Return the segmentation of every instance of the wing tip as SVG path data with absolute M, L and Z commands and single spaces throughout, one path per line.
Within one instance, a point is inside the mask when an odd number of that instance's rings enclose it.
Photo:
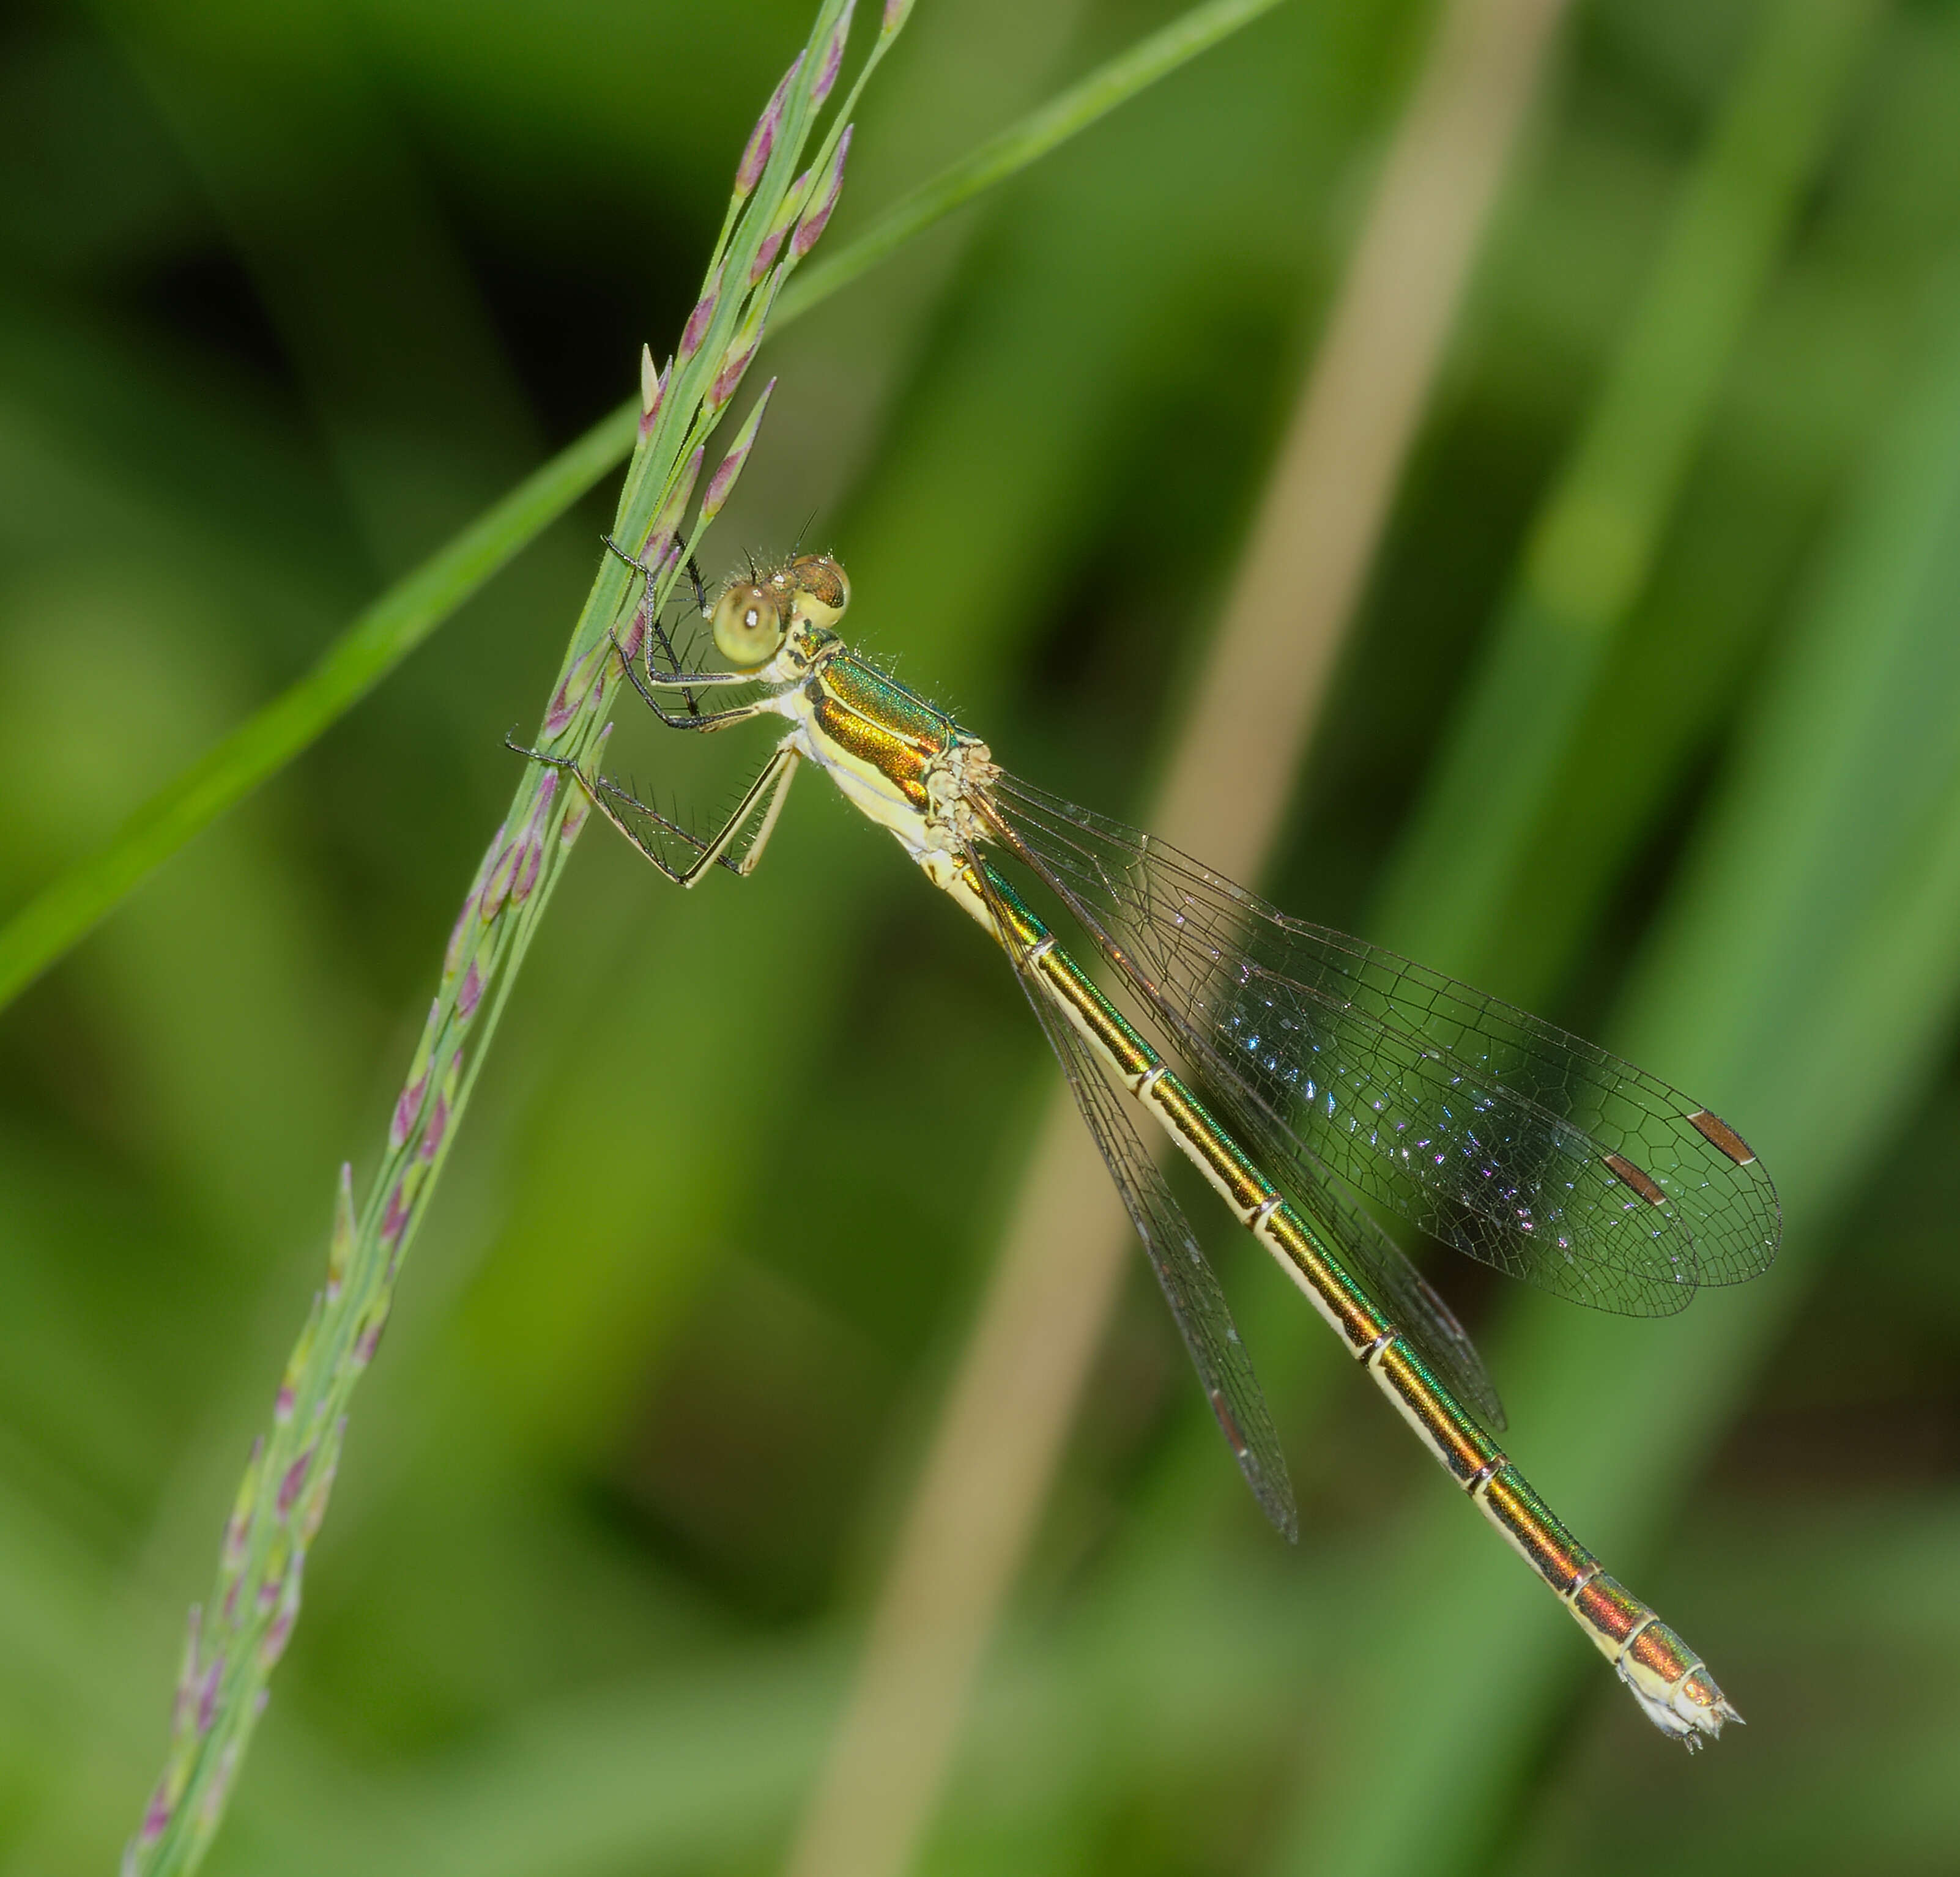
M 1299 1541 L 1298 1510 L 1288 1482 L 1282 1480 L 1277 1491 L 1249 1467 L 1243 1469 L 1263 1513 L 1274 1529 L 1290 1545 L 1297 1546 Z

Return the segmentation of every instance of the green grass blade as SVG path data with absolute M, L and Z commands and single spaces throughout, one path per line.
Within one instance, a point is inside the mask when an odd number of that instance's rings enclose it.
M 501 568 L 626 455 L 634 439 L 638 409 L 632 404 L 616 411 L 538 470 L 358 615 L 305 676 L 222 739 L 134 814 L 110 845 L 62 873 L 0 930 L 0 1007 L 10 1001 L 195 835 L 291 762 L 368 693 Z
M 200 831 L 294 759 L 377 686 L 498 571 L 628 455 L 639 412 L 632 400 L 609 413 L 370 605 L 328 647 L 307 674 L 237 727 L 139 809 L 107 846 L 62 872 L 0 928 L 0 1009 L 65 955 L 146 878 Z M 771 318 L 777 329 L 851 282 L 945 215 L 1013 176 L 1279 3 L 1279 0 L 1211 0 L 1109 62 L 902 201 L 854 241 L 791 282 Z
M 1042 105 L 908 196 L 858 239 L 809 271 L 785 291 L 778 320 L 796 317 L 874 267 L 900 247 L 964 203 L 1014 176 L 1186 62 L 1274 8 L 1281 0 L 1210 0 L 1108 62 L 1080 82 Z

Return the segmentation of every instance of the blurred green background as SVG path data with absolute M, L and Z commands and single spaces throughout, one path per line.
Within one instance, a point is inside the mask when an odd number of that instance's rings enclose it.
M 1290 908 L 1411 949 L 1636 1055 L 1731 1118 L 1763 1153 L 1786 1204 L 1789 1248 L 1768 1279 L 1662 1325 L 1589 1320 L 1472 1268 L 1443 1271 L 1512 1401 L 1519 1464 L 1710 1661 L 1752 1724 L 1693 1762 L 1664 1742 L 1220 1215 L 1195 1207 L 1272 1395 L 1295 1469 L 1303 1535 L 1275 1541 L 1219 1447 L 1141 1258 L 966 1735 L 922 1867 L 931 1872 L 1948 1871 L 1960 1861 L 1960 5 L 1837 5 L 1826 58 L 1774 56 L 1828 0 L 1586 0 L 1558 49 L 1265 883 Z M 590 835 L 535 949 L 355 1417 L 307 1605 L 212 1866 L 222 1872 L 760 1872 L 777 1868 L 847 1684 L 853 1646 L 1055 1071 L 1001 961 L 819 786 L 793 798 L 767 865 L 742 884 L 665 891 L 621 843 Z M 110 0 L 11 8 L 0 27 L 0 911 L 11 910 L 215 736 L 390 580 L 624 394 L 679 329 L 754 113 L 808 24 L 802 0 Z M 535 720 L 596 554 L 609 491 L 551 532 L 328 738 L 201 839 L 0 1020 L 0 1857 L 20 1872 L 106 1870 L 136 1818 L 162 1744 L 185 1609 L 323 1261 L 333 1168 L 365 1177 L 454 911 L 514 783 L 503 730 Z M 783 383 L 716 543 L 779 549 L 807 525 L 851 568 L 859 639 L 951 706 L 1017 771 L 1116 813 L 1141 812 L 1432 19 L 1410 0 L 1295 0 L 823 307 L 772 348 Z M 1169 16 L 1155 0 L 929 0 L 868 97 L 834 241 L 974 141 Z M 679 752 L 622 725 L 618 764 L 707 819 L 752 768 L 759 742 Z M 1731 340 L 1697 258 L 1761 253 Z

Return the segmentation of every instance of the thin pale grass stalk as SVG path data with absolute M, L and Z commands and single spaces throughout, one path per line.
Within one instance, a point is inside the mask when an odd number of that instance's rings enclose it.
M 1618 1557 L 1647 1549 L 1713 1456 L 1758 1367 L 1777 1347 L 1828 1258 L 1852 1250 L 1838 1229 L 1874 1159 L 1915 1140 L 1913 1104 L 1950 1050 L 1960 1005 L 1960 748 L 1916 732 L 1960 721 L 1960 673 L 1949 653 L 1960 590 L 1951 549 L 1960 531 L 1960 297 L 1949 275 L 1930 305 L 1925 355 L 1912 361 L 1790 603 L 1607 1029 L 1606 1041 L 1638 1060 L 1668 1064 L 1748 1124 L 1783 1186 L 1788 1230 L 1773 1274 L 1639 1335 L 1537 1294 L 1519 1297 L 1506 1327 L 1506 1395 L 1533 1432 L 1533 1471 L 1592 1486 L 1584 1529 Z M 1290 1811 L 1275 1822 L 1264 1872 L 1413 1877 L 1527 1861 L 1489 1854 L 1582 1770 L 1596 1733 L 1570 1699 L 1591 1655 L 1544 1626 L 1532 1598 L 1494 1594 L 1512 1567 L 1453 1506 L 1426 1498 L 1384 1551 L 1378 1578 L 1351 1606 L 1347 1635 L 1369 1640 L 1336 1663 L 1341 1729 L 1302 1728 Z M 1782 1754 L 1802 1704 L 1786 1691 L 1799 1677 L 1813 1702 L 1838 1697 L 1846 1649 L 1811 1650 L 1813 1635 L 1842 1636 L 1842 1585 L 1811 1624 L 1755 1630 L 1778 1665 L 1764 1716 Z M 1678 1581 L 1729 1607 L 1762 1608 L 1780 1589 L 1775 1562 L 1742 1545 Z M 1847 1862 L 1757 1857 L 1755 1869 L 1883 1869 L 1869 1854 Z M 1658 1867 L 1745 1867 L 1723 1844 L 1705 1857 L 1650 1856 Z M 1609 1752 L 1614 1781 L 1642 1779 L 1624 1733 Z M 1605 1691 L 1616 1733 L 1633 1717 Z M 1687 1521 L 1680 1549 L 1692 1556 L 1702 1529 Z M 1861 1741 L 1871 1725 L 1859 1705 L 1850 1725 Z M 1847 1287 L 1873 1274 L 1846 1268 Z
M 1767 11 L 1704 156 L 1694 170 L 1600 396 L 1533 523 L 1514 581 L 1426 787 L 1411 833 L 1402 842 L 1380 907 L 1381 928 L 1396 945 L 1469 975 L 1485 971 L 1511 902 L 1508 889 L 1526 864 L 1538 818 L 1647 582 L 1747 322 L 1781 256 L 1861 65 L 1857 56 L 1879 10 L 1876 0 L 1782 0 Z
M 1272 845 L 1335 657 L 1376 549 L 1505 168 L 1542 75 L 1564 0 L 1454 0 L 1439 22 L 1376 186 L 1371 209 L 1292 419 L 1155 811 L 1153 826 L 1239 877 L 1257 876 Z M 942 1785 L 979 1662 L 1044 1503 L 1134 1243 L 1133 1229 L 1066 1091 L 1058 1090 L 873 1611 L 855 1685 L 788 1860 L 791 1877 L 896 1877 L 913 1863 Z
M 107 847 L 65 870 L 0 927 L 0 1010 L 68 952 L 153 872 L 201 830 L 288 764 L 374 688 L 497 572 L 632 452 L 641 433 L 641 407 L 632 399 L 600 421 L 362 611 L 301 679 L 228 734 L 138 809 Z M 1093 72 L 907 197 L 854 242 L 795 280 L 769 315 L 776 331 L 877 265 L 934 221 L 1022 170 L 1280 1 L 1211 0 Z M 788 234 L 787 226 L 767 229 L 756 258 L 767 263 Z
M 1857 1003 L 1857 977 L 1815 970 L 1862 891 L 1857 869 L 1834 854 L 1807 878 L 1790 850 L 1824 852 L 1844 826 L 1836 746 L 1871 707 L 1862 660 L 1879 666 L 1906 583 L 1863 555 L 1851 558 L 1833 629 L 1858 649 L 1803 712 L 1781 696 L 1810 654 L 1805 609 L 1783 625 L 1780 646 L 1624 995 L 1605 1040 L 1746 1118 L 1751 1139 L 1780 1175 L 1790 1228 L 1773 1277 L 1688 1313 L 1652 1347 L 1522 1297 L 1507 1322 L 1507 1395 L 1533 1433 L 1533 1474 L 1588 1478 L 1608 1455 L 1615 1487 L 1585 1519 L 1596 1544 L 1634 1558 L 1707 1452 L 1818 1245 L 1802 1224 L 1822 1182 L 1845 1178 L 1873 1079 L 1896 1073 L 1880 1026 L 1858 1038 L 1857 1078 L 1821 1076 L 1820 1029 Z M 1487 657 L 1403 844 L 1381 914 L 1392 940 L 1481 970 L 1519 883 L 1534 876 L 1517 849 L 1588 721 L 1603 659 L 1631 622 L 1651 562 L 1677 517 L 1684 466 L 1701 443 L 1739 328 L 1809 192 L 1860 65 L 1854 55 L 1873 13 L 1863 0 L 1786 0 L 1763 12 L 1694 166 L 1578 445 L 1535 520 Z M 1458 1845 L 1492 1844 L 1545 1746 L 1581 1660 L 1510 1600 L 1488 1597 L 1497 1567 L 1483 1540 L 1425 1504 L 1397 1554 L 1422 1566 L 1389 1573 L 1381 1594 L 1400 1614 L 1377 1634 L 1338 1743 L 1304 1742 L 1293 1806 L 1274 1831 L 1271 1870 L 1431 1871 Z M 1944 504 L 1955 457 L 1940 430 L 1959 412 L 1949 361 L 1922 394 L 1934 423 L 1883 492 L 1916 520 L 1923 490 Z M 1952 993 L 1900 956 L 1922 915 L 1951 952 L 1939 907 L 1901 905 L 1881 983 L 1915 1001 L 1915 1029 L 1930 1039 Z M 1570 925 L 1551 943 L 1513 934 L 1502 950 L 1510 981 L 1570 967 L 1578 933 Z M 1488 754 L 1475 777 L 1475 813 L 1455 799 L 1472 736 Z M 1688 671 L 1669 709 L 1692 712 L 1706 676 Z M 1640 787 L 1644 750 L 1615 758 L 1615 783 Z M 1815 954 L 1796 976 L 1777 945 L 1791 931 Z M 1771 800 L 1745 788 L 1776 760 L 1785 766 Z M 1608 878 L 1624 870 L 1632 828 L 1599 833 L 1621 844 Z M 1420 1702 L 1401 1697 L 1417 1662 L 1427 1663 Z M 1867 848 L 1887 838 L 1880 816 L 1850 845 Z M 1928 516 L 1930 539 L 1951 528 L 1943 504 Z M 1886 527 L 1881 555 L 1914 552 Z
M 298 1614 L 307 1553 L 325 1513 L 354 1388 L 373 1358 L 387 1322 L 402 1260 L 423 1219 L 520 963 L 590 806 L 555 770 L 526 764 L 506 820 L 489 844 L 450 937 L 431 1013 L 391 1117 L 381 1163 L 364 1204 L 356 1208 L 351 1167 L 342 1170 L 326 1274 L 276 1395 L 271 1428 L 256 1440 L 224 1533 L 212 1596 L 191 1616 L 164 1769 L 123 1860 L 129 1877 L 174 1877 L 196 1869 L 212 1840 Z M 641 548 L 656 575 L 620 645 L 630 654 L 679 577 L 686 513 L 713 433 L 754 356 L 777 292 L 820 233 L 840 189 L 851 110 L 909 9 L 889 5 L 872 51 L 807 168 L 797 172 L 816 114 L 835 77 L 851 0 L 822 0 L 809 43 L 769 103 L 743 157 L 733 197 L 698 303 L 666 372 L 644 360 L 635 447 L 615 523 L 616 538 Z M 611 557 L 601 564 L 543 716 L 539 746 L 590 766 L 599 760 L 610 700 L 622 674 L 612 638 L 636 577 Z M 766 389 L 708 485 L 715 505 L 725 498 L 752 443 Z M 691 546 L 712 518 L 711 508 L 686 534 Z

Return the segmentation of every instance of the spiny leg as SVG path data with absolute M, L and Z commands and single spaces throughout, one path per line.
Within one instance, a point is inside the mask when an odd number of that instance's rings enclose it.
M 514 752 L 571 775 L 601 813 L 667 880 L 684 889 L 691 888 L 711 867 L 719 864 L 740 877 L 753 870 L 774 829 L 788 785 L 800 760 L 800 752 L 785 744 L 774 753 L 719 832 L 706 842 L 602 776 L 590 776 L 572 760 L 522 746 L 507 735 L 505 745 Z M 696 850 L 695 858 L 683 868 L 675 867 L 636 819 L 678 838 Z M 746 826 L 755 819 L 759 806 L 762 816 L 756 832 L 740 859 L 728 858 L 728 851 Z
M 647 620 L 649 639 L 646 657 L 649 674 L 652 675 L 651 642 L 657 640 L 676 674 L 679 671 L 679 662 L 662 622 L 655 601 L 655 583 L 659 569 L 657 565 L 650 565 L 642 557 L 628 553 L 609 533 L 602 536 L 603 543 L 609 552 L 644 577 L 641 607 Z M 698 705 L 691 687 L 682 691 L 687 714 L 691 717 L 699 715 Z M 698 597 L 704 593 L 698 571 L 691 555 L 687 568 Z M 623 668 L 631 671 L 630 663 L 622 649 L 620 653 Z
M 671 717 L 647 695 L 648 684 L 682 689 L 688 719 L 698 718 L 701 710 L 694 692 L 703 686 L 746 682 L 740 674 L 724 673 L 682 673 L 680 660 L 655 605 L 654 584 L 659 568 L 628 552 L 610 534 L 601 536 L 604 545 L 610 552 L 644 577 L 644 587 L 641 607 L 648 622 L 648 638 L 644 657 L 647 682 L 643 683 L 634 673 L 631 661 L 612 634 L 622 666 L 643 697 L 670 727 L 682 727 L 686 720 Z M 709 613 L 706 590 L 697 561 L 690 553 L 684 562 L 696 607 L 705 618 Z M 669 660 L 670 671 L 662 674 L 654 666 L 652 654 L 655 642 Z
M 715 727 L 737 719 L 733 712 L 714 713 L 703 717 L 695 693 L 698 689 L 752 682 L 754 679 L 741 673 L 715 672 L 681 673 L 678 657 L 660 620 L 654 603 L 654 581 L 656 571 L 629 554 L 609 534 L 601 537 L 609 551 L 644 575 L 646 585 L 641 607 L 648 620 L 648 638 L 644 659 L 645 673 L 644 679 L 614 631 L 608 631 L 624 673 L 655 715 L 668 727 L 695 729 Z M 654 686 L 681 689 L 687 714 L 679 717 L 668 712 L 651 693 Z M 697 565 L 691 555 L 686 565 L 698 603 L 705 610 L 705 593 Z M 661 674 L 653 664 L 652 648 L 657 640 L 673 670 Z
M 629 823 L 610 797 L 618 797 L 644 821 L 702 853 L 706 845 L 698 835 L 621 790 L 603 778 L 590 776 L 571 759 L 555 756 L 520 743 L 508 733 L 504 740 L 508 749 L 542 765 L 569 774 L 599 810 L 667 880 L 682 884 L 682 872 L 673 867 L 645 834 Z M 733 872 L 733 862 L 722 862 Z
M 644 679 L 615 635 L 609 635 L 625 675 L 645 703 L 663 724 L 670 728 L 705 732 L 717 730 L 766 711 L 769 700 L 759 700 L 704 715 L 698 714 L 689 687 L 706 685 L 726 686 L 755 683 L 752 675 L 740 673 L 707 673 L 663 676 L 650 667 Z M 653 694 L 654 686 L 682 689 L 693 714 L 679 717 L 667 711 Z
M 787 743 L 776 749 L 722 830 L 705 851 L 701 865 L 722 857 L 740 827 L 753 816 L 759 805 L 762 812 L 756 830 L 740 859 L 733 863 L 733 871 L 744 877 L 755 869 L 777 823 L 791 781 L 801 762 L 801 752 Z

